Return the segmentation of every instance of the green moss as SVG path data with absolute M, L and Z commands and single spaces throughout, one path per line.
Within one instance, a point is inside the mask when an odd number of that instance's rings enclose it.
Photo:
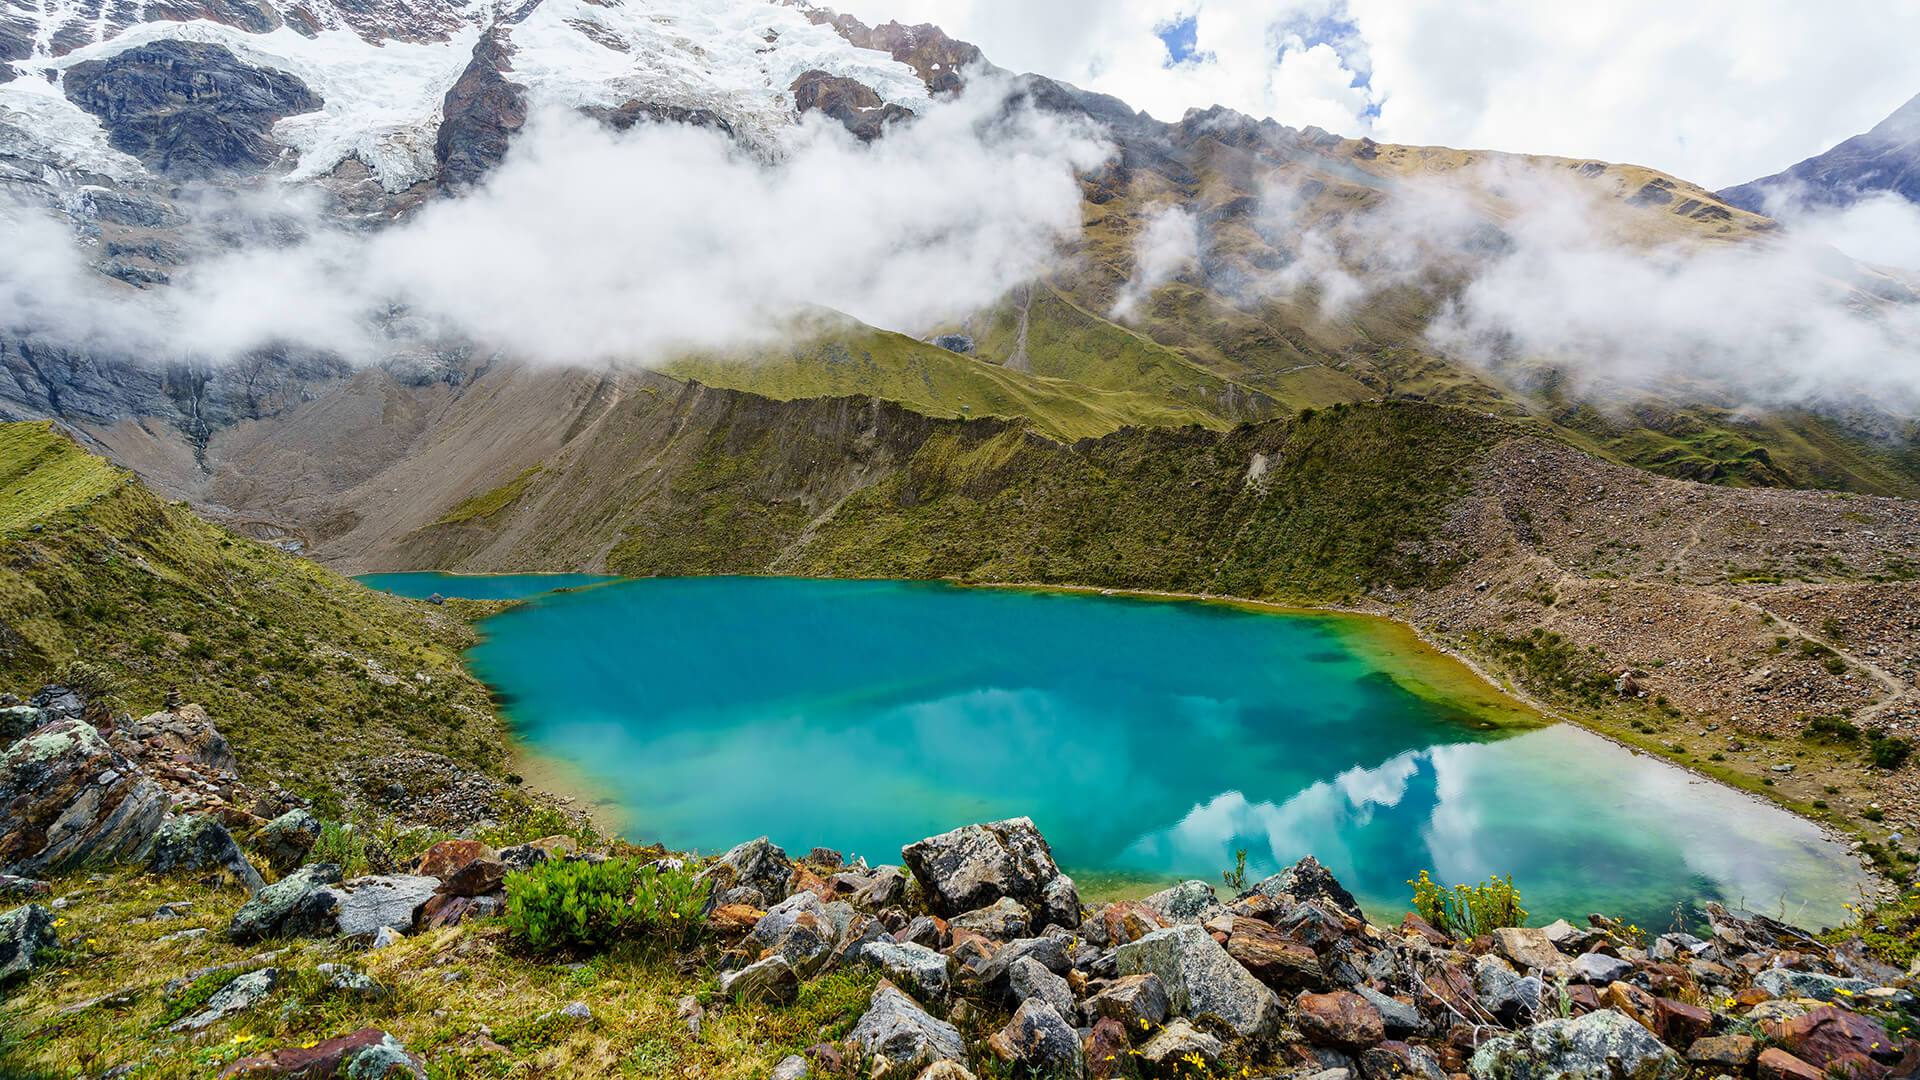
M 489 518 L 517 501 L 530 482 L 544 471 L 545 465 L 534 465 L 524 470 L 506 484 L 465 500 L 441 517 L 435 524 L 456 524 L 477 519 Z

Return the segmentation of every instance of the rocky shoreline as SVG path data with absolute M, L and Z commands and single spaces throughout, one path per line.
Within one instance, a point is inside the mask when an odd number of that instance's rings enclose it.
M 25 902 L 0 915 L 0 977 L 11 984 L 6 1024 L 47 1031 L 124 1009 L 144 992 L 134 985 L 76 1002 L 21 993 L 65 963 L 63 926 L 120 873 L 159 883 L 193 881 L 236 899 L 213 924 L 184 926 L 154 940 L 167 972 L 165 1024 L 131 1033 L 153 1058 L 207 1045 L 290 994 L 322 994 L 344 1027 L 323 1039 L 218 1057 L 220 1077 L 468 1075 L 472 1057 L 515 1053 L 483 1032 L 422 1053 L 377 1020 L 393 1014 L 384 958 L 421 946 L 442 959 L 497 947 L 514 977 L 537 979 L 548 965 L 511 947 L 512 907 L 543 867 L 620 865 L 682 883 L 697 903 L 696 925 L 673 939 L 669 964 L 698 983 L 677 1005 L 679 1037 L 698 1041 L 707 1027 L 798 1009 L 828 983 L 860 987 L 846 1017 L 771 1064 L 767 1076 L 929 1080 L 1022 1076 L 1066 1078 L 1262 1076 L 1317 1079 L 1674 1080 L 1684 1077 L 1889 1080 L 1920 1074 L 1920 1002 L 1912 991 L 1920 970 L 1890 964 L 1858 936 L 1818 935 L 1710 903 L 1693 926 L 1657 935 L 1595 914 L 1585 926 L 1438 925 L 1411 912 L 1397 925 L 1370 924 L 1348 891 L 1312 857 L 1230 896 L 1192 880 L 1142 899 L 1088 906 L 1028 819 L 973 824 L 905 846 L 899 865 L 848 864 L 825 848 L 794 858 L 762 837 L 707 859 L 554 835 L 499 847 L 473 837 L 492 826 L 493 783 L 418 754 L 355 782 L 382 811 L 414 825 L 431 820 L 458 834 L 377 872 L 347 877 L 321 844 L 322 822 L 298 804 L 265 818 L 285 797 L 241 788 L 230 749 L 202 708 L 175 702 L 149 716 L 101 718 L 79 694 L 53 686 L 1 712 L 11 743 L 0 763 L 0 891 Z M 570 1000 L 542 1024 L 593 1026 L 594 1004 Z M 446 972 L 433 993 L 434 1016 L 470 990 Z M 168 902 L 140 920 L 194 922 L 192 903 Z M 138 1061 L 78 1075 L 147 1076 Z M 209 966 L 190 959 L 213 944 L 235 958 Z M 576 962 L 591 964 L 602 945 L 575 947 Z

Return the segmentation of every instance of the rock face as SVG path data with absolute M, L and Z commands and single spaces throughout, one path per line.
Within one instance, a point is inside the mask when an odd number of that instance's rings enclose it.
M 873 1080 L 915 1076 L 922 1068 L 942 1061 L 965 1062 L 966 1048 L 960 1032 L 952 1024 L 936 1019 L 922 1009 L 907 995 L 884 980 L 875 990 L 868 1010 L 857 1023 L 848 1039 L 874 1059 Z
M 902 850 L 903 861 L 924 889 L 936 914 L 949 917 L 989 905 L 1008 896 L 1026 906 L 1038 925 L 1052 923 L 1072 929 L 1080 924 L 1079 897 L 1071 879 L 1060 872 L 1043 837 L 1030 819 L 1018 818 L 986 824 L 971 825 L 910 844 Z
M 1213 1016 L 1245 1038 L 1269 1033 L 1280 1021 L 1281 1009 L 1277 996 L 1237 962 L 1202 928 L 1195 925 L 1182 925 L 1151 933 L 1116 950 L 1115 963 L 1121 975 L 1154 974 L 1165 988 L 1173 1013 L 1190 1017 Z
M 1483 1044 L 1473 1056 L 1471 1071 L 1475 1080 L 1677 1080 L 1687 1072 L 1683 1060 L 1644 1028 L 1616 1010 L 1600 1010 L 1575 1019 L 1548 1020 L 1511 1035 L 1502 1036 Z
M 165 794 L 130 761 L 112 748 L 89 724 L 77 719 L 55 720 L 16 742 L 0 760 L 0 871 L 27 876 L 39 876 L 92 864 L 132 860 L 144 849 L 160 827 L 167 810 Z
M 436 138 L 435 153 L 441 187 L 455 189 L 473 186 L 504 159 L 511 137 L 520 130 L 527 118 L 526 88 L 507 80 L 505 73 L 511 71 L 511 48 L 506 27 L 495 27 L 484 33 L 476 44 L 470 63 L 446 95 L 443 105 L 443 119 Z
M 28 904 L 0 915 L 0 983 L 5 983 L 30 972 L 40 951 L 58 945 L 57 936 L 53 926 L 55 918 L 50 910 L 40 904 Z
M 199 872 L 212 869 L 224 870 L 252 893 L 265 888 L 265 882 L 245 857 L 225 827 L 210 817 L 202 815 L 183 815 L 170 818 L 155 836 L 145 863 L 149 871 L 158 874 Z
M 912 111 L 902 106 L 885 102 L 873 89 L 855 80 L 819 70 L 809 70 L 798 76 L 790 86 L 798 112 L 817 111 L 837 121 L 863 142 L 870 142 L 881 136 L 888 124 L 911 118 Z
M 221 44 L 163 40 L 126 50 L 104 60 L 82 62 L 69 69 L 62 83 L 69 100 L 101 119 L 113 146 L 161 172 L 180 177 L 201 178 L 239 171 L 255 171 L 274 163 L 285 151 L 270 139 L 272 125 L 281 118 L 319 109 L 324 102 L 292 74 L 247 65 Z
M 308 866 L 264 888 L 235 913 L 229 925 L 228 937 L 237 944 L 247 944 L 271 937 L 325 936 L 335 930 L 334 912 L 340 901 L 340 894 L 331 887 L 341 881 L 339 868 L 328 862 Z

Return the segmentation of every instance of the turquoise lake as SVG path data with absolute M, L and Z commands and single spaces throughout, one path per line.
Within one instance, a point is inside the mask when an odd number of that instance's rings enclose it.
M 619 579 L 600 575 L 578 574 L 533 574 L 471 575 L 430 572 L 399 572 L 361 575 L 357 580 L 373 589 L 409 598 L 424 599 L 436 594 L 449 598 L 480 600 L 518 600 L 561 589 L 576 588 Z
M 710 852 L 765 833 L 793 852 L 824 844 L 875 862 L 897 862 L 901 844 L 973 821 L 1031 816 L 1088 895 L 1133 895 L 1188 876 L 1215 882 L 1244 848 L 1251 880 L 1314 853 L 1375 913 L 1396 918 L 1420 869 L 1451 883 L 1512 874 L 1536 923 L 1603 910 L 1664 930 L 1682 907 L 1713 898 L 1817 925 L 1840 921 L 1863 876 L 1856 861 L 1804 819 L 1568 725 L 1526 726 L 1489 722 L 1499 695 L 1388 622 L 1341 616 L 1267 613 L 1220 605 L 917 583 L 708 578 L 627 581 L 541 597 L 486 621 L 470 665 L 496 692 L 530 750 L 571 767 L 619 811 L 630 839 Z

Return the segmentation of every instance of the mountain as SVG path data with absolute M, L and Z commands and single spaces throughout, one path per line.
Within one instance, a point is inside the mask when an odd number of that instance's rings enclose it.
M 1845 206 L 1871 195 L 1886 192 L 1920 203 L 1920 96 L 1914 97 L 1866 133 L 1844 141 L 1821 154 L 1802 161 L 1782 172 L 1717 192 L 1726 203 L 1757 213 L 1766 213 L 1770 199 L 1783 198 L 1818 206 Z

